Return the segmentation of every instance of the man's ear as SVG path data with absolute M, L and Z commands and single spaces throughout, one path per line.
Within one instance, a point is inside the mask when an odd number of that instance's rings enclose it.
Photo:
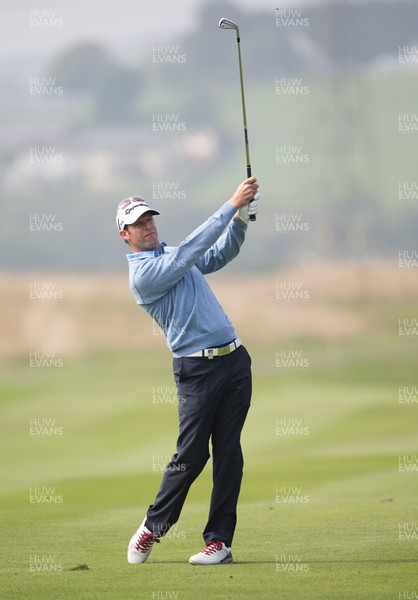
M 119 231 L 119 235 L 123 238 L 125 242 L 127 242 L 128 236 L 128 232 L 124 229 Z

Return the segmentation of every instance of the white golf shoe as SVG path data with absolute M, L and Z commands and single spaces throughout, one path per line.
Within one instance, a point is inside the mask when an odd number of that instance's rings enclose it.
M 129 563 L 136 564 L 145 562 L 151 552 L 154 542 L 160 543 L 159 539 L 154 537 L 153 533 L 145 527 L 146 517 L 145 517 L 142 523 L 131 539 L 128 546 L 127 557 Z
M 214 539 L 206 543 L 208 544 L 197 554 L 190 557 L 189 562 L 194 565 L 206 565 L 225 564 L 232 563 L 233 559 L 231 551 L 223 542 Z

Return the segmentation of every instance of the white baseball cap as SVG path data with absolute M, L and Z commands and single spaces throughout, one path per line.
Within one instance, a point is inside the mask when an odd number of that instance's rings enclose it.
M 150 208 L 145 201 L 145 200 L 138 196 L 132 196 L 121 201 L 118 206 L 116 218 L 116 223 L 119 230 L 123 230 L 125 226 L 135 223 L 145 212 L 150 212 L 154 215 L 159 215 L 160 213 L 154 209 Z

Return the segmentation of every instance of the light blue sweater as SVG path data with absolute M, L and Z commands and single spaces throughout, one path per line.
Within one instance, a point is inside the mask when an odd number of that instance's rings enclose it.
M 241 221 L 233 219 L 237 209 L 227 202 L 191 234 L 177 247 L 167 247 L 157 251 L 132 252 L 128 254 L 130 288 L 137 302 L 155 321 L 165 334 L 168 346 L 175 357 L 182 357 L 205 348 L 219 346 L 237 338 L 234 327 L 205 280 L 204 275 L 221 269 L 237 255 L 244 240 L 247 225 Z

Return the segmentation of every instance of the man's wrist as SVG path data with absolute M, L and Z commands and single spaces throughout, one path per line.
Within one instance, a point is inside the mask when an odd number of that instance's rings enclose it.
M 227 202 L 233 207 L 234 207 L 235 210 L 239 210 L 240 207 L 234 202 L 232 198 Z

